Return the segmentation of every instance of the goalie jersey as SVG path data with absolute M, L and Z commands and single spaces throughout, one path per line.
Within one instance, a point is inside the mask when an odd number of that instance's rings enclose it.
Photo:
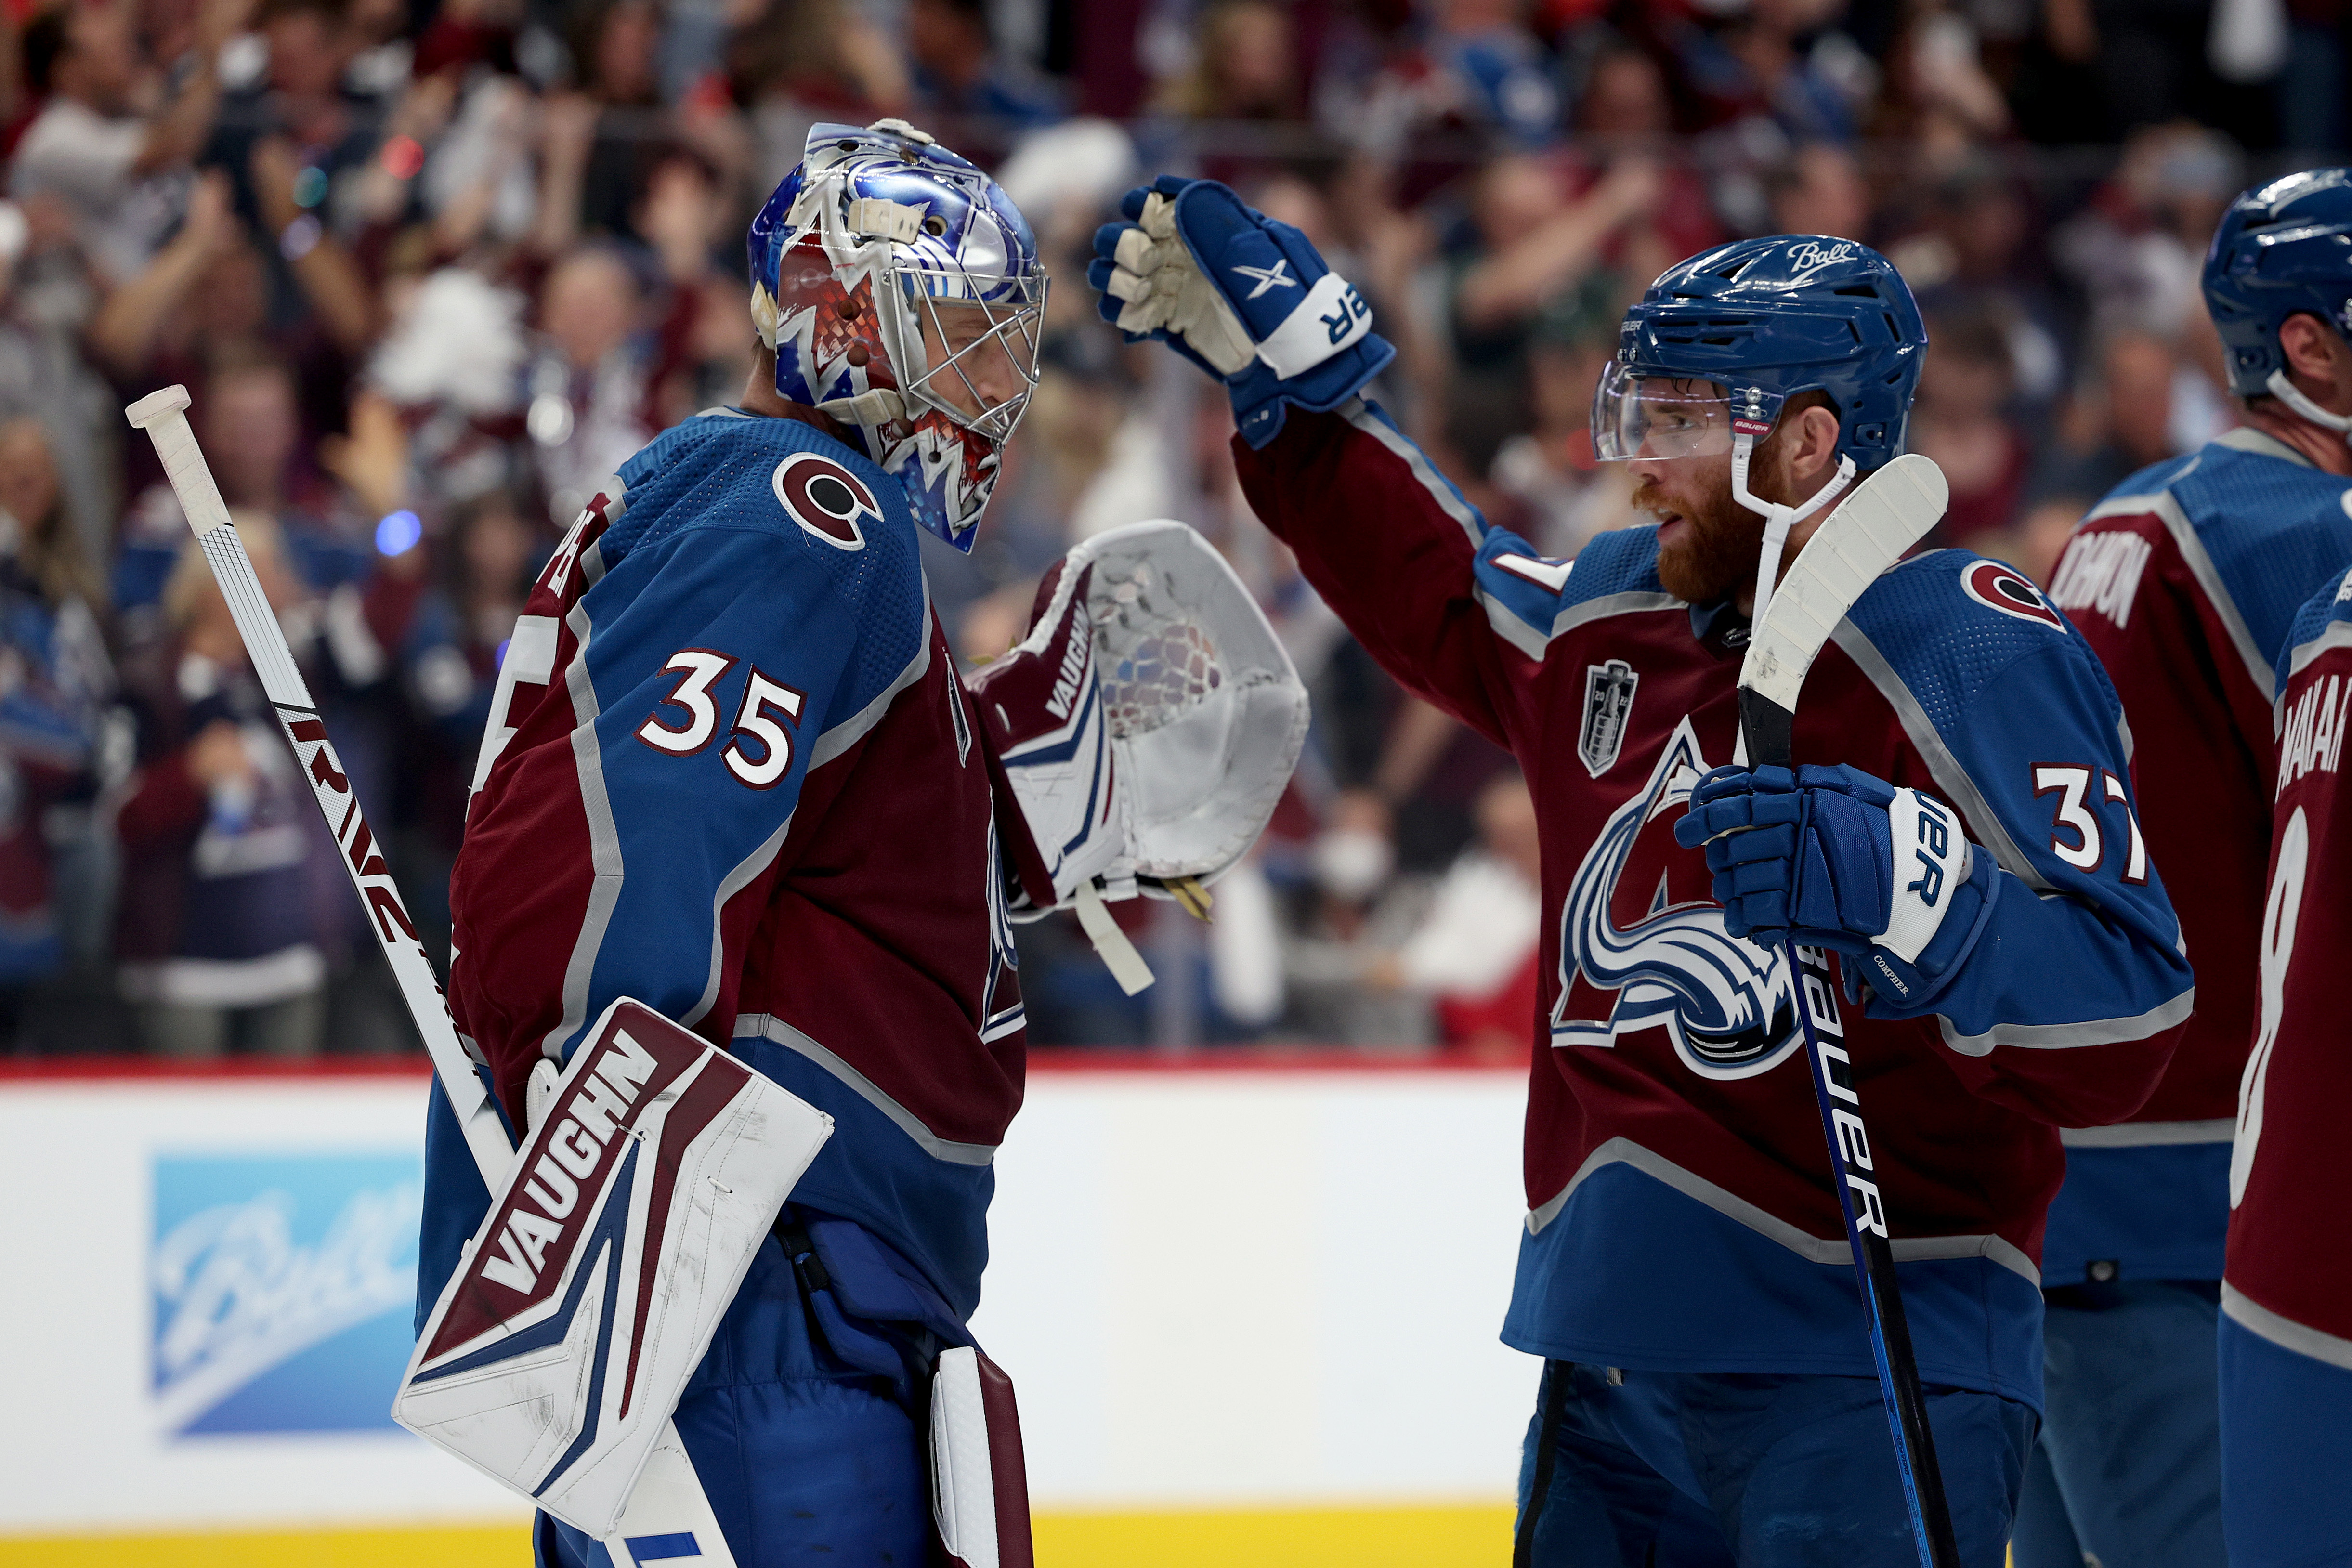
M 2352 923 L 2341 890 L 2352 870 L 2352 799 L 2342 771 L 2347 730 L 2352 730 L 2352 573 L 2331 582 L 2295 616 L 2275 669 L 2279 691 L 2273 847 L 2255 966 L 2259 995 L 2230 1173 L 2231 1214 L 2221 1310 L 2242 1327 L 2284 1348 L 2338 1367 L 2352 1368 L 2352 1252 L 2344 1246 L 2344 1214 L 2352 1198 L 2352 1153 L 2344 1138 L 2344 1107 L 2352 1101 L 2352 1061 L 2341 1005 L 2343 954 L 2352 948 Z
M 977 1306 L 994 1150 L 1023 1097 L 1024 1016 L 998 875 L 989 776 L 924 579 L 901 485 L 811 425 L 720 410 L 688 420 L 640 450 L 581 518 L 536 583 L 505 657 L 453 881 L 452 1012 L 518 1127 L 532 1064 L 563 1058 L 609 1004 L 625 994 L 698 1031 L 834 1118 L 838 1130 L 793 1194 L 794 1202 L 859 1223 L 911 1263 L 960 1319 Z M 436 1157 L 431 1166 L 422 1300 L 431 1301 L 478 1219 Z
M 1702 851 L 1680 849 L 1671 833 L 1699 775 L 1734 752 L 1737 678 L 1748 628 L 1728 605 L 1693 606 L 1664 590 L 1650 527 L 1601 535 L 1572 562 L 1547 559 L 1483 518 L 1374 405 L 1354 400 L 1328 416 L 1297 412 L 1263 451 L 1234 444 L 1247 497 L 1345 623 L 1397 679 L 1517 754 L 1533 792 L 1542 829 L 1542 984 L 1523 1163 L 1528 1211 L 1505 1341 L 1546 1357 L 1647 1370 L 1874 1373 L 1782 958 L 1726 932 Z M 2045 1208 L 2064 1171 L 2057 1129 L 2126 1116 L 2157 1082 L 2192 995 L 2175 920 L 2137 831 L 2117 700 L 2084 643 L 2016 572 L 1961 551 L 1907 561 L 1870 586 L 1814 665 L 1794 727 L 1798 762 L 1850 763 L 1956 806 L 1978 847 L 1997 859 L 2000 890 L 1976 951 L 1924 1016 L 1848 1005 L 1843 1011 L 1923 1377 L 2040 1404 L 2041 1307 L 2037 1265 Z
M 2199 1005 L 2161 1085 L 2124 1125 L 2068 1130 L 2069 1180 L 2052 1211 L 2044 1278 L 2053 1287 L 2100 1279 L 2221 1279 L 2228 1215 L 2225 1190 L 2238 1087 L 2254 1026 L 2265 868 L 2273 795 L 2274 658 L 2311 584 L 2352 556 L 2352 481 L 2325 473 L 2269 435 L 2242 427 L 2185 458 L 2157 465 L 2127 479 L 2087 514 L 2053 577 L 2052 598 L 2074 620 L 2115 680 L 2140 750 L 2134 761 L 2146 835 L 2177 905 L 2199 981 Z

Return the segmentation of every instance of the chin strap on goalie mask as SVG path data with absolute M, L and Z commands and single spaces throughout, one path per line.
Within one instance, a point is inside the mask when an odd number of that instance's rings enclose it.
M 2293 384 L 2284 369 L 2272 372 L 2265 384 L 2267 391 L 2308 422 L 2336 433 L 2352 447 L 2352 417 L 2335 414 L 2321 407 Z
M 1757 497 L 1748 487 L 1748 475 L 1757 437 L 1744 430 L 1735 436 L 1732 457 L 1732 489 L 1735 501 L 1767 520 L 1760 551 L 1750 626 L 1761 626 L 1778 579 L 1787 538 L 1794 524 L 1822 510 L 1841 494 L 1853 480 L 1857 470 L 1852 456 L 1841 456 L 1836 472 L 1810 500 L 1794 507 Z M 1747 759 L 1744 730 L 1736 745 L 1735 761 L 1744 764 Z

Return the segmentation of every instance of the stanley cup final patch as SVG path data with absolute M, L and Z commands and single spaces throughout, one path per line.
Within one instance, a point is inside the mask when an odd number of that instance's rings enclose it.
M 1604 664 L 1587 667 L 1578 752 L 1590 774 L 1598 779 L 1618 762 L 1639 676 L 1628 663 L 1612 658 Z

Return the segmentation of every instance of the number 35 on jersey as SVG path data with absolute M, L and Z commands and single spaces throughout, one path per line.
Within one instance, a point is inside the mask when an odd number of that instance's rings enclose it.
M 702 648 L 684 648 L 670 657 L 662 671 L 677 678 L 675 685 L 635 731 L 635 739 L 657 752 L 678 757 L 698 754 L 721 736 L 721 688 L 732 689 L 731 675 L 740 663 L 747 672 L 721 754 L 723 764 L 738 782 L 757 791 L 774 787 L 789 773 L 793 757 L 793 737 L 804 706 L 806 694 L 727 654 Z

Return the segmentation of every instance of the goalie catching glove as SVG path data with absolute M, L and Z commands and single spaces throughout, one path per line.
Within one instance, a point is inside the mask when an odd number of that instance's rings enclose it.
M 1262 447 L 1280 431 L 1288 404 L 1320 413 L 1337 407 L 1386 366 L 1395 351 L 1371 329 L 1371 309 L 1358 290 L 1328 268 L 1303 233 L 1251 209 L 1223 184 L 1162 174 L 1152 185 L 1129 190 L 1120 206 L 1128 221 L 1098 229 L 1087 280 L 1101 295 L 1099 312 L 1133 340 L 1162 338 L 1228 386 L 1240 434 L 1255 447 Z
M 1072 550 L 1041 584 L 1032 629 L 1023 643 L 967 678 L 999 800 L 1000 842 L 1017 885 L 1011 918 L 1032 921 L 1055 909 L 1073 909 L 1129 994 L 1150 984 L 1150 973 L 1101 904 L 1141 893 L 1189 902 L 1241 859 L 1263 830 L 1289 780 L 1307 728 L 1307 696 L 1288 657 L 1245 586 L 1207 541 L 1183 523 L 1159 520 L 1107 531 Z
M 1828 948 L 1860 959 L 1845 970 L 1850 992 L 1860 972 L 1892 1016 L 1916 1015 L 1944 988 L 1971 950 L 1999 892 L 1991 859 L 1975 852 L 1952 808 L 1913 789 L 1897 789 L 1851 766 L 1717 767 L 1701 777 L 1674 836 L 1685 848 L 1705 845 L 1715 898 L 1724 907 L 1726 929 L 1735 936 Z

